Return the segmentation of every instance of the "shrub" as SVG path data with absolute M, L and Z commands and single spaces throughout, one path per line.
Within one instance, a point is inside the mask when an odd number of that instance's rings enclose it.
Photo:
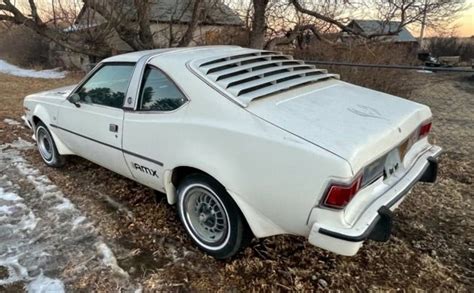
M 460 56 L 462 61 L 469 61 L 474 58 L 474 39 L 470 38 L 462 39 L 452 37 L 450 38 L 433 38 L 429 39 L 427 43 L 428 49 L 434 56 Z
M 17 65 L 26 67 L 43 66 L 47 64 L 49 52 L 49 44 L 46 40 L 27 28 L 22 26 L 12 26 L 3 28 L 0 37 L 0 57 L 4 58 Z
M 306 60 L 328 61 L 352 63 L 376 64 L 409 65 L 416 64 L 416 47 L 402 44 L 384 43 L 361 44 L 354 46 L 349 46 L 345 44 L 329 44 L 322 43 L 303 49 L 296 49 L 295 54 L 298 58 Z M 365 87 L 399 96 L 406 97 L 410 95 L 412 88 L 406 86 L 406 81 L 413 72 L 405 70 L 340 66 L 318 65 L 318 67 L 325 68 L 332 73 L 336 73 L 341 75 L 341 79 Z

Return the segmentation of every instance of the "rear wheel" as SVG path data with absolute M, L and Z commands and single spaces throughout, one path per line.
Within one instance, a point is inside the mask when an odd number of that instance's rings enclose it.
M 65 158 L 59 154 L 51 134 L 43 122 L 38 122 L 35 129 L 36 133 L 36 139 L 39 152 L 43 160 L 48 166 L 57 168 L 62 167 L 65 163 Z
M 226 259 L 235 255 L 238 251 L 246 246 L 251 238 L 251 233 L 243 216 L 238 207 L 226 191 L 224 187 L 211 177 L 203 174 L 194 174 L 187 177 L 179 184 L 178 191 L 178 211 L 181 219 L 187 232 L 200 249 L 212 256 L 218 259 Z

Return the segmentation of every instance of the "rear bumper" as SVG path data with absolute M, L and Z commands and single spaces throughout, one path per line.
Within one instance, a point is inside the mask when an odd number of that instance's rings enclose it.
M 348 256 L 355 255 L 362 245 L 365 240 L 369 239 L 377 241 L 387 241 L 391 234 L 393 218 L 392 212 L 403 200 L 417 182 L 435 182 L 437 177 L 438 165 L 437 158 L 441 152 L 441 147 L 433 146 L 419 157 L 413 165 L 408 171 L 393 187 L 386 191 L 373 203 L 367 208 L 352 227 L 348 228 L 338 229 L 332 228 L 327 224 L 317 222 L 313 224 L 309 236 L 309 242 L 314 245 L 339 254 Z

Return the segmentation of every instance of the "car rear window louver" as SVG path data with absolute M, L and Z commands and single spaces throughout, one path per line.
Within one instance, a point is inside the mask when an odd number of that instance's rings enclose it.
M 300 86 L 331 78 L 340 78 L 335 74 L 330 74 L 325 70 L 316 68 L 312 65 L 306 64 L 302 61 L 293 59 L 293 57 L 276 52 L 268 51 L 255 51 L 248 53 L 244 53 L 203 60 L 199 60 L 193 64 L 192 68 L 224 92 L 234 100 L 246 108 L 252 100 Z

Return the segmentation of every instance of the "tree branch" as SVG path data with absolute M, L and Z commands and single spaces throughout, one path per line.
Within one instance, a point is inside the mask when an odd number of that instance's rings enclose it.
M 37 7 L 34 1 L 35 0 L 28 0 L 30 6 L 31 14 L 33 18 L 33 19 L 37 24 L 41 24 L 42 22 L 38 14 Z
M 335 19 L 319 13 L 315 11 L 304 8 L 298 0 L 290 0 L 290 2 L 295 8 L 299 12 L 313 17 L 318 19 L 336 26 L 343 31 L 351 34 L 356 35 L 369 39 L 377 37 L 385 36 L 394 35 L 398 34 L 403 28 L 405 24 L 401 22 L 398 28 L 394 31 L 384 32 L 369 34 L 351 28 L 339 21 Z
M 114 27 L 120 38 L 132 48 L 137 51 L 151 49 L 153 48 L 152 44 L 142 42 L 140 38 L 140 30 L 136 23 L 133 23 L 133 17 L 130 17 L 129 11 L 124 11 L 123 7 L 119 7 L 119 4 L 124 5 L 124 2 L 112 1 L 83 0 L 84 5 L 94 10 L 106 19 L 108 23 Z M 108 7 L 107 3 L 112 3 L 112 7 Z M 145 9 L 149 9 L 148 3 L 146 3 Z M 142 36 L 146 39 L 145 35 Z
M 297 25 L 293 30 L 289 31 L 286 35 L 282 37 L 278 37 L 274 38 L 267 42 L 266 46 L 265 44 L 265 49 L 269 50 L 273 50 L 276 46 L 290 44 L 300 36 L 301 36 L 304 31 L 310 30 L 317 39 L 323 42 L 333 44 L 330 41 L 322 37 L 319 32 L 317 27 L 316 26 L 312 24 L 307 24 L 309 25 Z
M 39 18 L 34 0 L 29 0 L 32 14 L 32 18 L 29 18 L 22 13 L 16 6 L 12 4 L 10 0 L 3 0 L 4 4 L 0 6 L 0 11 L 6 12 L 12 15 L 0 15 L 0 20 L 8 21 L 16 24 L 23 25 L 34 31 L 38 34 L 60 45 L 61 46 L 70 50 L 88 55 L 99 57 L 107 57 L 110 53 L 110 48 L 103 44 L 94 44 L 94 46 L 89 46 L 79 40 L 70 40 L 69 36 L 61 31 L 55 30 L 43 24 Z

